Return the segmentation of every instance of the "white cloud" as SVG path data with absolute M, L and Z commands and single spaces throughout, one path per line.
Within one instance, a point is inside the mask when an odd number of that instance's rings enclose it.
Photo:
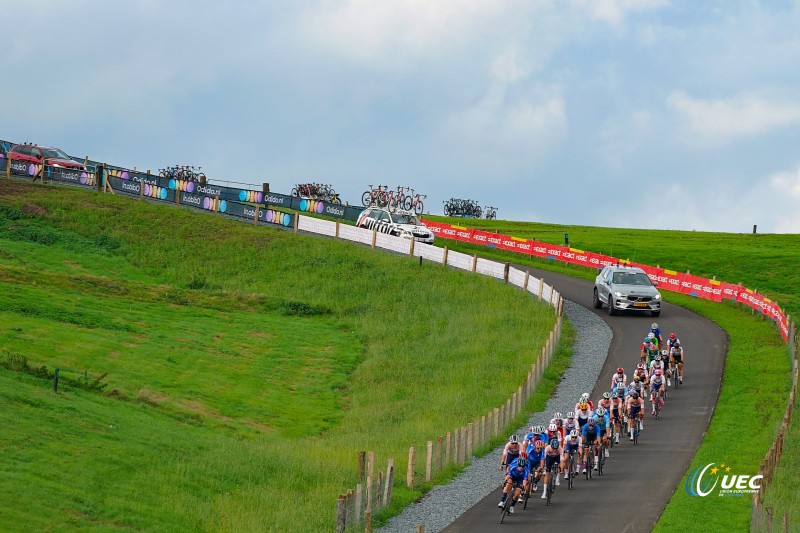
M 386 0 L 379 1 L 364 0 L 348 0 L 344 2 L 325 2 L 306 11 L 300 18 L 300 31 L 304 38 L 328 50 L 332 49 L 353 61 L 374 63 L 406 56 L 416 56 L 435 51 L 439 48 L 450 48 L 487 30 L 485 25 L 493 16 L 506 10 L 512 2 L 505 0 Z
M 444 128 L 445 136 L 456 141 L 470 145 L 473 149 L 498 154 L 513 154 L 523 160 L 543 153 L 566 135 L 567 123 L 564 98 L 557 89 L 540 90 L 538 94 L 529 94 L 525 97 L 515 99 L 509 98 L 505 87 L 501 85 L 493 85 L 488 91 L 484 98 L 473 107 L 456 112 L 447 120 Z
M 770 178 L 771 186 L 781 195 L 789 194 L 795 198 L 800 199 L 800 165 L 796 170 L 782 172 L 775 175 Z
M 587 11 L 597 19 L 604 21 L 613 26 L 618 27 L 622 25 L 627 15 L 632 12 L 654 10 L 668 5 L 668 0 L 575 0 L 575 4 L 580 8 Z
M 709 100 L 696 99 L 680 91 L 671 94 L 667 99 L 667 105 L 688 121 L 691 131 L 712 141 L 721 142 L 737 138 L 753 136 L 788 125 L 800 124 L 800 104 L 787 101 L 778 101 L 750 95 L 743 95 L 725 99 Z

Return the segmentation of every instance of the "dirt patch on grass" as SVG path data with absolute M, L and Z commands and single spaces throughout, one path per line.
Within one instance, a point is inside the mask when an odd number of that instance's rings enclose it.
M 49 212 L 47 209 L 41 206 L 31 205 L 25 205 L 21 207 L 21 211 L 27 214 L 39 217 L 42 217 L 48 214 Z

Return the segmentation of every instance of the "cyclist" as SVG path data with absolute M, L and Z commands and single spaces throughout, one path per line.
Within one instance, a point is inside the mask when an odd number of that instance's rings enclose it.
M 503 492 L 498 507 L 502 507 L 513 487 L 514 493 L 511 502 L 511 506 L 509 510 L 510 515 L 514 513 L 514 507 L 518 499 L 521 492 L 527 483 L 529 474 L 528 465 L 528 460 L 518 456 L 512 463 L 508 472 L 505 477 Z
M 589 393 L 583 393 L 580 398 L 575 407 L 576 412 L 580 410 L 579 406 L 584 403 L 588 404 L 588 409 L 592 411 L 594 410 L 594 404 L 590 397 Z
M 649 365 L 653 361 L 655 357 L 661 353 L 657 343 L 651 342 L 647 347 L 645 351 L 646 359 L 646 364 Z
M 641 362 L 637 365 L 636 371 L 635 369 L 634 377 L 638 376 L 643 386 L 645 391 L 649 389 L 649 377 L 645 363 Z
M 638 375 L 635 375 L 632 383 L 628 385 L 627 394 L 629 396 L 635 392 L 641 396 L 644 391 L 644 387 Z
M 580 403 L 576 412 L 576 418 L 581 430 L 586 424 L 591 417 L 593 413 L 588 404 L 589 403 Z
M 611 381 L 611 385 L 610 389 L 612 390 L 619 386 L 625 387 L 627 384 L 627 378 L 622 367 L 616 369 L 616 373 L 612 375 Z
M 558 464 L 560 457 L 560 444 L 558 439 L 552 438 L 544 451 L 545 460 L 544 473 L 544 488 L 542 496 L 542 500 L 547 497 L 547 489 L 550 477 L 550 470 L 554 464 Z M 555 485 L 560 485 L 560 479 L 557 471 L 556 476 Z
M 627 412 L 630 437 L 630 440 L 633 440 L 634 422 L 635 418 L 639 418 L 640 422 L 640 427 L 643 428 L 643 408 L 644 402 L 637 391 L 635 391 L 630 394 L 626 403 L 626 412 Z
M 560 412 L 555 412 L 552 419 L 551 418 L 550 424 L 556 424 L 557 430 L 561 437 L 560 439 L 562 442 L 566 434 L 563 426 L 564 422 L 563 414 Z
M 502 455 L 500 467 L 501 470 L 508 470 L 508 466 L 517 458 L 522 450 L 522 446 L 516 434 L 512 434 L 509 439 L 508 443 L 505 446 Z
M 653 322 L 651 325 L 649 333 L 652 333 L 657 340 L 658 342 L 656 343 L 660 346 L 663 345 L 663 339 L 661 330 L 657 323 Z
M 601 399 L 598 402 L 598 407 L 596 410 L 596 412 L 600 410 L 601 407 L 605 409 L 606 411 L 610 411 L 612 402 L 611 401 L 612 396 L 610 392 L 604 392 Z
M 533 446 L 535 441 L 541 439 L 541 433 L 543 432 L 543 428 L 540 426 L 531 426 L 529 433 L 527 433 L 523 441 L 523 448 L 529 455 L 531 449 Z
M 597 452 L 597 443 L 599 435 L 599 431 L 594 417 L 592 417 L 585 426 L 583 426 L 581 434 L 583 451 L 582 455 L 583 467 L 583 472 L 587 472 L 588 460 L 588 450 L 589 446 L 594 446 L 596 454 Z
M 568 464 L 570 453 L 580 453 L 581 445 L 581 439 L 579 435 L 579 431 L 576 429 L 570 430 L 569 437 L 565 441 L 563 447 L 563 451 L 561 465 L 561 469 L 565 474 L 565 478 L 568 474 Z M 579 467 L 577 465 L 574 474 L 578 474 Z
M 684 351 L 677 336 L 669 345 L 669 352 L 671 360 L 671 364 L 673 369 L 673 376 L 683 384 Z M 672 340 L 671 336 L 675 333 L 670 333 L 670 340 Z
M 608 411 L 602 407 L 598 407 L 593 417 L 595 424 L 598 429 L 598 433 L 603 442 L 606 447 L 606 451 L 605 454 L 606 458 L 610 457 L 609 448 L 609 441 L 610 435 L 608 431 L 610 420 Z
M 552 439 L 557 439 L 560 443 L 563 439 L 556 423 L 550 423 L 547 430 L 543 436 L 543 440 L 547 443 L 551 442 Z
M 658 368 L 654 373 L 651 383 L 651 395 L 652 411 L 652 415 L 656 415 L 656 401 L 661 402 L 661 406 L 663 406 L 663 395 L 661 394 L 661 390 L 664 385 L 663 374 L 662 370 Z
M 535 440 L 535 442 L 531 452 L 529 452 L 529 464 L 533 479 L 531 480 L 533 484 L 532 487 L 532 491 L 536 491 L 538 487 L 538 482 L 542 475 L 544 467 L 544 451 L 546 443 L 541 439 Z
M 654 343 L 655 335 L 651 333 L 648 333 L 641 345 L 640 350 L 640 358 L 643 363 L 647 359 L 648 351 L 650 344 Z
M 564 424 L 565 435 L 569 435 L 572 430 L 580 430 L 580 425 L 575 419 L 575 413 L 571 411 L 567 413 L 567 418 Z
M 619 443 L 619 436 L 621 431 L 622 413 L 624 409 L 625 388 L 619 387 L 615 389 L 616 392 L 611 401 L 612 406 L 611 411 L 611 418 L 615 428 L 615 443 Z
M 650 365 L 650 381 L 652 381 L 657 369 L 660 370 L 663 374 L 666 369 L 664 367 L 664 361 L 661 360 L 661 356 L 657 354 Z

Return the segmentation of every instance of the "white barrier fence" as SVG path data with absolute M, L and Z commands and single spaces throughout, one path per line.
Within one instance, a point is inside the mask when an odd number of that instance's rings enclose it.
M 525 380 L 506 402 L 468 423 L 426 442 L 423 447 L 409 449 L 406 485 L 411 488 L 430 481 L 435 474 L 451 464 L 461 465 L 468 461 L 474 450 L 483 447 L 500 434 L 504 434 L 517 416 L 521 413 L 530 396 L 534 392 L 553 357 L 561 335 L 563 304 L 560 294 L 542 281 L 505 263 L 501 263 L 411 240 L 331 221 L 297 215 L 295 230 L 337 238 L 420 258 L 443 265 L 492 277 L 514 285 L 552 306 L 557 316 L 556 323 L 540 353 L 531 354 L 531 367 Z M 394 477 L 394 460 L 390 458 L 387 473 L 379 472 L 377 477 L 373 476 L 371 467 L 361 472 L 363 478 L 356 488 L 338 496 L 336 510 L 336 529 L 338 533 L 363 527 L 370 532 L 372 514 L 389 505 L 391 500 L 391 487 Z M 374 454 L 369 452 L 371 466 Z

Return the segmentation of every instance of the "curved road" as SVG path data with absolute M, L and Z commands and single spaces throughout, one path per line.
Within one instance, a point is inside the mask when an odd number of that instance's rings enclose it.
M 717 400 L 728 342 L 726 333 L 711 321 L 677 306 L 665 304 L 660 317 L 654 318 L 647 314 L 609 316 L 605 307 L 599 310 L 593 309 L 591 302 L 593 282 L 521 266 L 517 266 L 555 286 L 563 297 L 588 308 L 603 318 L 613 331 L 613 338 L 606 360 L 591 397 L 595 402 L 607 389 L 616 367 L 623 366 L 629 378 L 639 359 L 639 347 L 652 322 L 658 322 L 665 337 L 671 331 L 677 332 L 687 353 L 684 384 L 679 390 L 671 390 L 659 421 L 649 416 L 649 405 L 638 447 L 623 437 L 607 459 L 604 476 L 587 481 L 582 475 L 577 478 L 573 491 L 568 491 L 565 482 L 554 493 L 551 505 L 547 508 L 538 491 L 526 510 L 519 509 L 515 515 L 507 517 L 503 524 L 499 524 L 499 489 L 490 494 L 443 531 L 451 533 L 502 531 L 528 531 L 538 529 L 603 532 L 630 533 L 650 531 L 679 483 L 704 435 Z M 654 483 L 652 473 L 657 473 L 658 481 Z

